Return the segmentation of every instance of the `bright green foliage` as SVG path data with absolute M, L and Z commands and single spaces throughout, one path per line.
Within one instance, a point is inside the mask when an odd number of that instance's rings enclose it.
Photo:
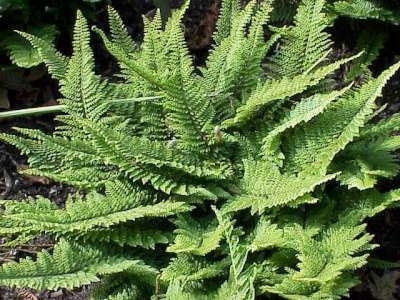
M 203 256 L 212 251 L 218 248 L 223 235 L 224 226 L 213 224 L 206 224 L 209 222 L 199 222 L 188 217 L 181 216 L 174 222 L 178 228 L 175 230 L 176 236 L 174 244 L 169 247 L 167 251 L 178 253 L 191 253 L 191 254 Z
M 400 67 L 398 62 L 374 78 L 368 68 L 382 44 L 378 43 L 368 51 L 334 61 L 329 56 L 332 44 L 327 29 L 332 20 L 327 14 L 328 4 L 324 1 L 300 0 L 293 24 L 287 27 L 275 27 L 267 42 L 263 31 L 276 12 L 271 1 L 250 1 L 245 8 L 236 0 L 223 0 L 213 46 L 204 65 L 196 67 L 185 43 L 181 20 L 187 6 L 174 12 L 164 25 L 158 12 L 152 20 L 144 19 L 145 35 L 140 46 L 133 42 L 115 10 L 109 8 L 110 34 L 94 28 L 120 67 L 120 74 L 109 82 L 94 73 L 94 58 L 89 44 L 90 32 L 85 18 L 78 12 L 74 33 L 72 58 L 66 58 L 38 37 L 21 33 L 36 49 L 54 77 L 60 81 L 64 112 L 57 117 L 60 124 L 51 135 L 36 130 L 16 128 L 17 135 L 1 134 L 0 138 L 18 148 L 29 157 L 30 172 L 81 188 L 86 196 L 71 196 L 63 209 L 40 197 L 26 202 L 4 201 L 0 219 L 0 236 L 7 236 L 8 245 L 23 243 L 46 233 L 57 242 L 53 252 L 43 252 L 35 259 L 5 265 L 0 271 L 0 284 L 52 289 L 77 286 L 100 280 L 93 292 L 92 299 L 248 299 L 277 295 L 287 299 L 341 299 L 358 282 L 356 271 L 366 264 L 369 251 L 375 247 L 363 221 L 400 202 L 400 190 L 382 192 L 376 187 L 382 178 L 390 178 L 398 174 L 399 164 L 395 153 L 400 147 L 400 138 L 394 134 L 400 129 L 400 115 L 377 121 L 375 117 L 382 109 L 375 104 L 386 83 Z M 363 81 L 356 83 L 348 81 L 326 84 L 340 67 L 350 64 L 350 72 L 345 78 L 352 80 L 363 74 Z M 115 99 L 123 99 L 124 104 L 110 105 Z M 360 39 L 358 50 L 366 46 Z
M 32 35 L 28 33 L 16 31 L 18 33 L 28 41 L 30 42 L 33 47 L 37 52 L 37 54 L 40 58 L 40 62 L 45 62 L 49 72 L 55 79 L 59 79 L 63 78 L 66 72 L 67 64 L 67 59 L 62 54 L 57 51 L 53 45 L 41 37 L 40 36 Z
M 397 159 L 394 152 L 400 148 L 400 140 L 398 136 L 394 136 L 395 131 L 397 131 L 398 115 L 396 114 L 389 119 L 385 119 L 376 124 L 364 128 L 361 132 L 361 136 L 352 144 L 347 147 L 344 152 L 340 154 L 332 168 L 341 169 L 342 172 L 338 178 L 342 183 L 351 187 L 355 187 L 361 190 L 371 188 L 377 184 L 379 177 L 393 178 L 398 173 L 399 167 Z
M 178 213 L 190 210 L 190 207 L 183 202 L 170 202 L 164 201 L 151 205 L 142 205 L 151 202 L 150 196 L 131 189 L 118 193 L 114 189 L 121 188 L 115 184 L 114 186 L 108 187 L 108 191 L 105 196 L 95 193 L 87 195 L 85 202 L 80 199 L 68 201 L 64 210 L 60 211 L 49 202 L 49 200 L 41 198 L 27 203 L 13 203 L 10 208 L 5 201 L 5 216 L 1 219 L 2 225 L 0 232 L 27 233 L 33 234 L 50 233 L 57 235 L 67 235 L 72 236 L 86 232 L 91 231 L 95 234 L 97 230 L 105 228 L 114 229 L 116 225 L 143 218 L 166 217 Z M 14 227 L 18 223 L 18 228 Z
M 24 259 L 17 263 L 6 264 L 1 269 L 0 283 L 4 285 L 20 287 L 24 287 L 29 286 L 39 290 L 61 288 L 72 288 L 99 281 L 98 275 L 103 275 L 121 272 L 134 267 L 138 272 L 155 272 L 155 270 L 148 267 L 138 260 L 132 260 L 117 254 L 111 255 L 109 251 L 105 251 L 89 245 L 82 246 L 74 243 L 69 243 L 65 240 L 61 239 L 54 249 L 52 255 L 47 252 L 40 252 L 37 257 L 36 261 L 32 261 L 30 258 Z
M 272 57 L 270 69 L 275 76 L 279 78 L 286 77 L 292 77 L 299 74 L 304 74 L 310 71 L 326 56 L 331 44 L 328 33 L 324 31 L 330 22 L 323 12 L 325 0 L 304 0 L 299 7 L 294 19 L 294 25 L 290 27 L 276 30 L 282 35 L 282 43 L 276 55 Z
M 260 108 L 276 103 L 280 104 L 287 98 L 295 96 L 303 92 L 311 86 L 318 84 L 321 80 L 345 63 L 352 59 L 344 59 L 323 67 L 310 74 L 303 74 L 291 77 L 285 77 L 279 80 L 273 80 L 267 81 L 254 90 L 245 103 L 237 109 L 237 112 L 234 118 L 223 121 L 223 125 L 227 127 L 236 126 L 237 123 L 242 123 L 251 119 L 254 113 L 260 110 Z

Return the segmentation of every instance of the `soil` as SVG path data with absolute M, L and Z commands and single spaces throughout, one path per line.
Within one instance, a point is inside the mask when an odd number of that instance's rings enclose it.
M 27 165 L 27 159 L 14 148 L 0 142 L 0 198 L 21 200 L 38 195 L 49 198 L 62 208 L 68 195 L 77 192 L 74 188 L 52 182 L 45 178 L 23 176 L 17 171 Z M 206 55 L 212 38 L 211 34 L 214 27 L 217 14 L 217 6 L 213 0 L 199 1 L 193 1 L 184 22 L 188 43 L 197 62 L 201 63 Z M 19 82 L 23 83 L 23 88 L 19 87 L 9 93 L 10 103 L 10 108 L 15 109 L 45 105 L 53 105 L 58 95 L 57 84 L 38 68 L 17 75 Z M 368 231 L 374 235 L 374 241 L 381 246 L 372 252 L 372 258 L 400 263 L 400 209 L 390 209 L 368 220 Z M 384 294 L 388 287 L 394 291 L 397 287 L 396 280 L 400 278 L 400 268 L 384 269 L 373 269 L 365 268 L 359 272 L 362 280 L 359 286 L 351 291 L 350 300 L 367 299 L 389 300 L 389 294 Z M 80 289 L 70 290 L 47 291 L 38 293 L 27 289 L 10 289 L 0 287 L 0 300 L 23 299 L 39 299 L 70 300 L 87 299 L 90 288 L 86 286 Z M 0 132 L 11 132 L 14 126 L 40 129 L 47 132 L 51 132 L 55 125 L 53 118 L 49 116 L 21 118 L 8 121 L 0 121 Z M 6 258 L 16 260 L 51 246 L 52 241 L 42 236 L 26 247 L 9 250 L 1 246 L 2 242 L 0 238 L 0 260 Z M 128 9 L 122 5 L 115 5 L 118 11 L 123 12 L 122 17 L 127 23 L 131 33 L 141 39 L 142 24 L 140 14 L 150 13 L 153 8 L 148 4 L 136 8 L 136 10 Z M 387 111 L 391 114 L 400 111 L 400 77 L 398 74 L 389 84 L 385 91 L 386 99 L 390 99 Z M 95 67 L 103 74 L 111 73 L 116 70 L 116 66 L 100 46 L 95 48 L 100 49 L 96 56 L 101 63 Z M 378 65 L 377 69 L 384 69 L 398 54 L 399 45 L 391 44 Z M 390 181 L 384 182 L 381 188 L 385 190 L 400 186 L 400 176 Z M 106 28 L 106 18 L 99 17 L 100 27 Z M 399 34 L 399 30 L 391 28 L 393 37 Z M 340 41 L 340 29 L 339 32 L 334 32 L 334 36 Z M 400 299 L 400 293 L 396 293 L 393 299 Z M 178 6 L 180 1 L 176 1 L 173 5 Z

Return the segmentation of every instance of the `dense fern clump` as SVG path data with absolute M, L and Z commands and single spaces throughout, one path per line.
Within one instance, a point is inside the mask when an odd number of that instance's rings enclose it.
M 94 59 L 89 45 L 90 31 L 84 17 L 78 12 L 75 26 L 72 57 L 66 57 L 39 37 L 20 32 L 37 50 L 53 77 L 59 80 L 65 109 L 57 118 L 60 124 L 51 136 L 36 130 L 16 128 L 17 135 L 0 134 L 0 138 L 18 148 L 29 157 L 30 172 L 84 189 L 86 197 L 71 196 L 63 209 L 40 197 L 26 202 L 2 201 L 0 236 L 7 236 L 9 245 L 23 243 L 43 234 L 51 236 L 57 242 L 52 252 L 41 252 L 36 258 L 3 265 L 0 269 L 0 285 L 45 289 L 70 288 L 99 281 L 91 296 L 96 299 L 254 299 L 262 295 L 277 295 L 287 299 L 341 299 L 358 281 L 355 271 L 367 263 L 369 251 L 378 245 L 371 244 L 372 236 L 366 232 L 364 220 L 399 202 L 400 190 L 380 191 L 376 184 L 383 178 L 391 178 L 399 172 L 399 164 L 394 153 L 400 146 L 400 138 L 392 134 L 400 128 L 400 115 L 376 122 L 374 117 L 379 109 L 375 102 L 389 78 L 398 70 L 400 63 L 394 64 L 375 78 L 367 71 L 362 53 L 336 61 L 330 59 L 332 43 L 326 29 L 332 23 L 325 0 L 304 0 L 300 2 L 292 25 L 280 28 L 274 27 L 266 40 L 264 33 L 273 9 L 271 1 L 251 1 L 243 8 L 237 0 L 223 0 L 212 49 L 204 66 L 195 66 L 185 44 L 181 22 L 186 6 L 174 12 L 164 27 L 159 13 L 151 20 L 144 19 L 145 35 L 143 43 L 138 45 L 132 41 L 115 11 L 109 7 L 110 34 L 93 27 L 120 66 L 120 74 L 110 82 L 93 73 Z M 363 75 L 363 82 L 334 82 L 332 75 L 344 64 L 349 64 L 354 75 Z

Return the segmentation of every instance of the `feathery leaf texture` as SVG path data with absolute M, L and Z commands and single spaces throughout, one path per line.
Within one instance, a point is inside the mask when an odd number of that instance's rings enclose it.
M 44 233 L 50 233 L 56 235 L 64 235 L 68 234 L 73 235 L 77 233 L 106 228 L 123 223 L 143 218 L 160 217 L 165 217 L 190 210 L 190 206 L 183 202 L 161 202 L 151 205 L 141 205 L 141 203 L 147 203 L 150 196 L 143 192 L 130 191 L 130 193 L 119 195 L 115 192 L 111 192 L 105 196 L 96 193 L 88 194 L 85 200 L 78 199 L 74 201 L 68 201 L 64 210 L 60 210 L 51 205 L 48 199 L 42 198 L 26 203 L 11 204 L 10 211 L 8 208 L 8 203 L 5 201 L 5 209 L 0 222 L 2 225 L 1 231 L 5 233 L 11 230 L 16 233 L 17 227 L 20 232 L 29 232 L 37 234 Z M 44 211 L 43 207 L 52 207 Z
M 113 255 L 103 250 L 87 245 L 82 246 L 74 243 L 70 243 L 64 240 L 61 240 L 55 247 L 52 254 L 45 251 L 39 252 L 36 261 L 29 258 L 21 260 L 19 263 L 13 263 L 7 264 L 1 267 L 0 284 L 19 287 L 30 287 L 38 290 L 64 288 L 72 288 L 99 281 L 99 276 L 120 272 L 128 269 L 137 265 L 139 270 L 143 272 L 156 272 L 138 260 L 130 260 L 122 256 Z
M 318 69 L 315 72 L 302 74 L 292 77 L 287 77 L 277 80 L 266 81 L 263 85 L 254 90 L 244 105 L 238 108 L 235 116 L 231 119 L 226 120 L 223 124 L 224 126 L 229 127 L 239 125 L 251 119 L 252 116 L 264 106 L 270 105 L 301 93 L 307 90 L 310 86 L 314 86 L 320 82 L 320 81 L 340 67 L 341 65 L 346 63 L 359 56 L 358 55 L 347 59 L 340 60 L 336 62 Z
M 53 42 L 57 32 L 54 26 L 50 25 L 36 28 L 32 28 L 30 31 L 33 35 L 27 34 L 17 31 L 15 31 L 14 35 L 7 36 L 2 42 L 10 53 L 10 58 L 13 63 L 20 67 L 25 68 L 29 68 L 38 65 L 42 63 L 42 54 L 40 49 L 38 48 L 29 47 L 29 41 L 25 37 L 31 37 L 36 40 L 37 43 L 41 43 L 49 45 L 47 49 L 54 49 L 54 56 L 59 56 L 62 60 L 62 57 L 51 45 Z M 20 34 L 23 36 L 15 35 L 15 34 Z M 34 34 L 36 38 L 32 37 Z
M 325 57 L 329 51 L 331 44 L 326 28 L 329 24 L 329 20 L 323 12 L 325 4 L 325 0 L 302 0 L 294 19 L 294 25 L 290 27 L 278 30 L 282 36 L 282 44 L 278 50 L 277 54 L 271 58 L 270 71 L 274 77 L 280 78 L 285 77 L 293 77 L 297 75 L 307 73 L 320 63 Z
M 42 197 L 23 201 L 1 200 L 0 235 L 6 237 L 6 245 L 15 246 L 45 234 L 55 241 L 54 249 L 38 253 L 36 259 L 27 258 L 0 266 L 0 285 L 40 289 L 71 288 L 100 281 L 93 290 L 92 299 L 179 299 L 246 300 L 277 295 L 287 299 L 342 299 L 358 281 L 356 271 L 367 263 L 367 258 L 373 247 L 364 220 L 400 203 L 400 189 L 383 192 L 376 187 L 381 179 L 398 175 L 400 167 L 396 152 L 400 147 L 400 139 L 396 134 L 400 128 L 400 114 L 376 122 L 376 116 L 385 108 L 378 108 L 376 101 L 382 94 L 383 87 L 400 66 L 398 62 L 374 78 L 368 67 L 382 46 L 382 40 L 365 50 L 365 36 L 360 38 L 357 55 L 333 60 L 329 54 L 333 45 L 327 30 L 344 5 L 355 7 L 366 1 L 337 1 L 332 5 L 323 0 L 291 1 L 287 19 L 294 13 L 292 25 L 267 27 L 278 20 L 282 7 L 280 2 L 252 0 L 243 8 L 239 0 L 222 0 L 220 14 L 209 55 L 202 66 L 195 65 L 185 41 L 182 21 L 188 2 L 164 23 L 158 10 L 152 19 L 144 18 L 144 37 L 141 43 L 133 41 L 116 10 L 108 8 L 110 34 L 93 27 L 120 67 L 120 73 L 110 80 L 95 74 L 88 24 L 81 12 L 77 12 L 72 57 L 66 57 L 40 37 L 20 32 L 21 36 L 30 42 L 55 79 L 59 80 L 64 112 L 56 117 L 59 123 L 52 135 L 31 129 L 15 128 L 16 134 L 0 133 L 0 139 L 14 146 L 28 156 L 29 168 L 25 173 L 41 175 L 81 189 L 83 194 L 70 196 L 63 208 Z M 364 74 L 362 83 L 340 82 L 332 83 L 335 73 L 343 65 L 350 65 L 349 81 Z

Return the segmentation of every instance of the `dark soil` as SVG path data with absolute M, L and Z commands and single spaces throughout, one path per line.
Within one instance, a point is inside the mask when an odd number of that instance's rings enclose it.
M 21 200 L 40 195 L 50 199 L 62 208 L 68 195 L 77 192 L 74 188 L 52 182 L 45 178 L 23 176 L 17 171 L 27 165 L 26 157 L 20 155 L 16 149 L 0 142 L 0 198 Z M 199 1 L 193 1 L 184 22 L 188 43 L 197 62 L 202 63 L 208 51 L 217 11 L 217 7 L 213 0 Z M 374 235 L 374 241 L 381 246 L 372 252 L 372 258 L 400 263 L 400 209 L 390 209 L 373 218 L 368 221 L 368 231 Z M 11 91 L 10 96 L 12 109 L 54 104 L 58 95 L 56 83 L 49 79 L 46 74 L 36 73 L 34 80 L 27 80 L 31 74 L 18 74 L 27 85 Z M 400 279 L 400 268 L 384 269 L 376 269 L 364 268 L 360 273 L 362 283 L 351 292 L 350 300 L 367 299 L 390 300 L 389 294 L 397 288 L 396 279 Z M 63 290 L 48 292 L 36 292 L 25 289 L 9 289 L 0 287 L 0 300 L 25 299 L 40 299 L 71 300 L 86 299 L 91 287 L 85 287 L 71 291 Z M 121 4 L 115 3 L 116 9 L 122 13 L 122 17 L 126 22 L 131 33 L 140 41 L 142 26 L 140 14 L 150 13 L 153 8 L 150 4 L 144 4 L 133 9 L 124 5 L 122 0 Z M 10 250 L 1 246 L 4 240 L 0 239 L 0 263 L 10 260 L 16 260 L 52 246 L 52 241 L 45 237 L 41 237 L 25 247 Z M 0 121 L 0 132 L 11 132 L 14 126 L 40 129 L 50 133 L 54 129 L 55 124 L 51 116 L 15 119 L 11 121 Z M 390 99 L 387 111 L 391 114 L 400 111 L 400 75 L 389 82 L 389 86 L 385 90 L 385 99 Z M 111 74 L 116 70 L 116 66 L 99 44 L 95 53 L 100 63 L 96 67 L 101 74 Z M 400 46 L 392 43 L 381 60 L 377 69 L 384 69 L 399 53 Z M 382 184 L 382 190 L 400 186 L 400 177 Z M 101 14 L 97 22 L 104 23 L 98 26 L 106 28 L 106 18 Z M 399 34 L 398 29 L 393 30 L 393 37 Z M 340 39 L 340 33 L 335 32 L 336 38 Z M 395 295 L 400 300 L 400 293 Z M 181 2 L 176 0 L 176 6 Z M 67 44 L 62 47 L 68 48 Z
M 51 182 L 47 178 L 28 176 L 22 176 L 17 170 L 27 165 L 26 157 L 20 155 L 16 149 L 0 142 L 0 198 L 5 199 L 23 200 L 38 195 L 46 197 L 61 207 L 64 206 L 67 196 L 76 192 L 76 189 Z M 0 287 L 0 300 L 10 300 L 14 299 L 25 300 L 36 299 L 71 300 L 76 300 L 85 299 L 88 293 L 87 287 L 73 291 L 63 290 L 58 291 L 37 293 L 27 289 L 12 289 Z M 28 245 L 22 246 L 12 249 L 1 247 L 5 239 L 0 239 L 0 264 L 7 261 L 16 260 L 29 256 L 34 256 L 36 252 L 50 248 L 54 242 L 45 236 L 36 239 Z M 17 120 L 10 122 L 1 122 L 1 132 L 10 132 L 12 127 L 16 126 L 21 127 L 36 128 L 45 131 L 51 131 L 54 125 L 52 118 L 40 118 L 36 117 Z

